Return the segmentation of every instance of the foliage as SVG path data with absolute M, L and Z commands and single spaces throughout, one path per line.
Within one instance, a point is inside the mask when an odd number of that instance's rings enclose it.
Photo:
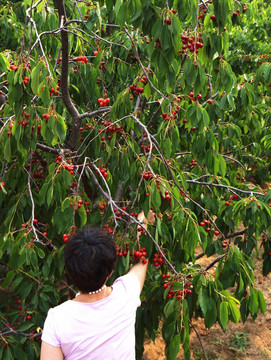
M 253 256 L 259 241 L 263 249 L 263 275 L 271 272 L 271 192 L 269 188 L 271 164 L 271 117 L 270 107 L 271 83 L 270 44 L 265 42 L 270 11 L 263 0 L 253 0 L 245 5 L 231 0 L 212 1 L 184 0 L 155 1 L 151 0 L 60 1 L 19 1 L 6 1 L 0 12 L 1 21 L 0 84 L 0 152 L 1 158 L 0 187 L 1 323 L 0 358 L 5 359 L 36 359 L 38 355 L 40 334 L 48 309 L 65 300 L 74 292 L 65 279 L 63 257 L 65 242 L 75 229 L 86 225 L 105 226 L 114 237 L 119 255 L 116 270 L 111 280 L 125 273 L 136 258 L 148 256 L 151 260 L 136 323 L 137 359 L 141 359 L 145 331 L 153 341 L 161 319 L 167 359 L 175 359 L 181 343 L 186 360 L 190 358 L 189 341 L 191 317 L 203 317 L 207 328 L 218 322 L 225 331 L 228 322 L 246 321 L 249 315 L 254 320 L 260 310 L 264 314 L 266 306 L 262 293 L 254 287 Z M 147 227 L 139 223 L 136 216 L 142 209 L 147 217 L 151 209 L 156 215 L 155 225 Z M 199 259 L 204 255 L 213 257 L 205 268 L 200 266 Z M 255 31 L 262 36 L 255 41 Z

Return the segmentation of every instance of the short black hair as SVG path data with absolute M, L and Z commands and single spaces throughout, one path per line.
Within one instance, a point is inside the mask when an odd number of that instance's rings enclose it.
M 106 281 L 107 277 L 110 275 L 116 264 L 117 256 L 116 246 L 111 234 L 106 229 L 100 228 L 93 228 L 87 226 L 77 233 L 71 236 L 67 242 L 65 247 L 64 254 L 66 268 L 73 284 L 83 293 L 86 293 L 100 289 Z

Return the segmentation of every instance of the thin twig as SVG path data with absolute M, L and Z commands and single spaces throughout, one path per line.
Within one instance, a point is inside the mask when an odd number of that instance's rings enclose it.
M 264 196 L 264 194 L 262 193 L 251 191 L 243 190 L 227 185 L 218 184 L 214 183 L 206 182 L 202 182 L 194 180 L 187 180 L 188 183 L 198 184 L 199 185 L 212 186 L 217 187 L 224 188 L 228 190 L 231 190 L 245 194 L 255 195 Z
M 199 335 L 195 327 L 190 320 L 190 326 L 194 331 L 195 332 L 198 339 L 204 355 L 205 359 L 208 360 L 208 358 L 206 352 L 202 343 Z

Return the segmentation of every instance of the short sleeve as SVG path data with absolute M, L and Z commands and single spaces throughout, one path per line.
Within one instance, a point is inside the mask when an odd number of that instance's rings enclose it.
M 124 287 L 127 298 L 127 299 L 132 307 L 135 308 L 139 307 L 141 305 L 140 296 L 140 284 L 138 279 L 134 274 L 130 273 L 127 274 L 123 276 L 122 276 L 115 281 L 115 283 L 122 282 L 122 283 Z
M 54 316 L 53 309 L 50 309 L 48 312 L 44 325 L 41 340 L 49 344 L 56 347 L 60 347 L 61 345 L 55 330 L 55 326 L 54 321 L 56 320 Z

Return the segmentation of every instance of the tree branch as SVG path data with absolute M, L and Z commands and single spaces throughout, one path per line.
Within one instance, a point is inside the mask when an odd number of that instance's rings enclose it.
M 76 108 L 73 104 L 70 95 L 68 85 L 69 60 L 69 45 L 67 28 L 66 21 L 67 21 L 65 7 L 63 0 L 56 0 L 57 7 L 59 15 L 60 23 L 63 24 L 61 28 L 62 57 L 61 80 L 62 98 L 65 105 L 72 118 L 72 124 L 70 138 L 68 143 L 68 147 L 72 150 L 76 150 L 77 146 L 77 141 L 79 136 L 81 121 L 80 116 Z
M 187 180 L 187 183 L 191 183 L 200 185 L 211 186 L 224 188 L 228 190 L 232 190 L 238 192 L 238 191 L 242 193 L 247 194 L 263 196 L 265 195 L 263 193 L 255 192 L 251 191 L 243 190 L 227 185 L 218 184 L 207 182 L 201 182 L 193 180 Z
M 227 252 L 223 254 L 214 259 L 204 270 L 205 271 L 209 270 L 210 268 L 214 266 L 214 264 L 215 264 L 225 257 L 228 253 Z

